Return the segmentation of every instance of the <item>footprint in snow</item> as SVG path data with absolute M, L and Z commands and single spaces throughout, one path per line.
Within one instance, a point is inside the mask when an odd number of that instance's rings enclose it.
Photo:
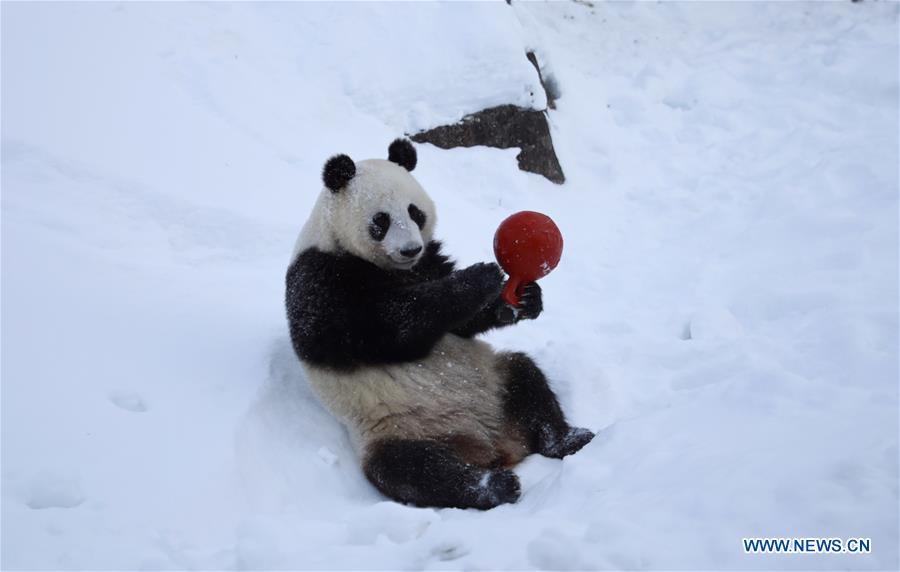
M 137 413 L 142 413 L 147 411 L 148 409 L 147 405 L 139 394 L 131 392 L 113 391 L 108 396 L 111 403 L 122 409 Z
M 461 544 L 454 542 L 443 542 L 433 547 L 430 552 L 432 556 L 443 562 L 447 562 L 459 559 L 469 554 L 469 550 Z
M 566 570 L 577 570 L 586 568 L 581 562 L 580 552 L 576 542 L 555 530 L 545 529 L 540 536 L 529 542 L 526 548 L 529 562 L 535 567 L 539 569 Z
M 644 108 L 643 104 L 638 100 L 632 97 L 626 96 L 614 96 L 609 99 L 607 107 L 612 115 L 613 119 L 618 126 L 625 127 L 633 125 L 641 121 Z
M 709 307 L 698 310 L 692 317 L 689 323 L 680 337 L 684 340 L 718 341 L 725 340 L 734 340 L 743 336 L 743 327 L 734 315 L 724 307 Z
M 325 446 L 321 446 L 317 451 L 317 455 L 321 462 L 322 462 L 328 466 L 334 466 L 338 464 L 339 460 L 338 455 L 334 453 L 331 449 Z
M 73 508 L 83 503 L 85 498 L 79 481 L 76 477 L 53 472 L 48 472 L 34 476 L 28 486 L 26 497 L 26 505 L 33 509 L 60 508 Z

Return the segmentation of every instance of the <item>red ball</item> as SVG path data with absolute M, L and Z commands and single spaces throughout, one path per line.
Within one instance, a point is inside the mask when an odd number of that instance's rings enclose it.
M 541 213 L 530 211 L 521 211 L 510 216 L 501 223 L 495 234 L 494 241 L 494 250 L 498 263 L 506 271 L 510 278 L 502 294 L 504 300 L 514 306 L 518 305 L 518 298 L 524 285 L 542 278 L 556 267 L 561 257 L 563 245 L 563 238 L 558 228 L 551 218 Z

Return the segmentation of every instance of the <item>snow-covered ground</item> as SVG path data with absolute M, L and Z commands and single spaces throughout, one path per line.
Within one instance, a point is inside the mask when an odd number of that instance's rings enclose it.
M 489 569 L 655 568 L 827 568 L 898 569 L 898 5 L 865 3 L 726 3 L 254 4 L 142 3 L 2 4 L 2 568 L 366 568 Z M 567 241 L 561 265 L 544 282 L 545 312 L 538 320 L 487 336 L 495 346 L 530 351 L 548 372 L 573 423 L 600 431 L 592 445 L 562 461 L 531 457 L 518 468 L 525 489 L 522 501 L 487 512 L 409 508 L 384 500 L 364 481 L 341 427 L 311 398 L 289 345 L 283 308 L 283 275 L 295 238 L 320 187 L 320 166 L 333 153 L 382 158 L 392 138 L 507 101 L 541 109 L 546 102 L 525 51 L 533 48 L 562 94 L 549 118 L 567 183 L 561 187 L 515 168 L 516 150 L 419 147 L 417 176 L 439 206 L 439 235 L 462 265 L 492 259 L 491 238 L 498 222 L 516 210 L 539 210 L 554 216 Z M 747 555 L 742 537 L 871 537 L 870 555 Z

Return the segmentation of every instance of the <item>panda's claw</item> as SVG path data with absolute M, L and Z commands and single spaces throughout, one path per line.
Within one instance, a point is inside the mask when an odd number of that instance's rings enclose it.
M 521 296 L 516 320 L 529 319 L 535 319 L 541 314 L 543 309 L 542 298 L 542 291 L 540 286 L 535 282 L 531 282 L 524 287 L 523 292 Z
M 508 304 L 501 300 L 497 307 L 496 315 L 498 324 L 502 326 L 513 324 L 518 321 L 519 309 Z

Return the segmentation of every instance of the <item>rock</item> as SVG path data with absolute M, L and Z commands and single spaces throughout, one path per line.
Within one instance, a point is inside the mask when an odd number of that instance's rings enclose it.
M 545 112 L 511 105 L 502 105 L 483 110 L 464 117 L 458 123 L 437 127 L 410 136 L 412 140 L 421 143 L 431 143 L 443 149 L 458 147 L 469 147 L 481 145 L 498 148 L 510 148 L 517 147 L 522 150 L 517 156 L 518 165 L 521 170 L 542 175 L 554 183 L 561 184 L 566 180 L 557 158 L 546 118 Z

